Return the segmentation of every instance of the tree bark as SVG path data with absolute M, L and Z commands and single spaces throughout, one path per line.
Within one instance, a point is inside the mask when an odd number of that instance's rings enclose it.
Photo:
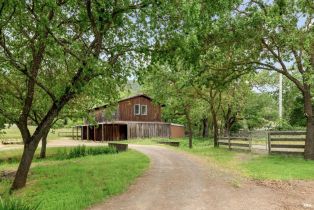
M 187 120 L 189 135 L 189 147 L 191 150 L 192 146 L 192 140 L 193 136 L 192 125 L 189 111 L 185 111 L 186 118 Z
M 309 85 L 305 85 L 305 90 L 303 94 L 304 102 L 304 111 L 307 119 L 306 130 L 306 139 L 305 144 L 304 157 L 305 159 L 314 160 L 314 126 L 313 113 L 312 98 Z
M 208 118 L 205 118 L 202 120 L 203 124 L 203 129 L 202 134 L 203 138 L 207 138 L 209 135 L 209 125 Z
M 50 129 L 46 129 L 48 130 L 43 134 L 42 141 L 42 145 L 40 154 L 40 158 L 46 158 L 46 153 L 47 141 L 47 137 L 49 133 Z
M 214 143 L 214 147 L 218 147 L 218 138 L 219 132 L 218 134 L 219 130 L 218 132 L 219 128 L 218 130 L 218 124 L 216 112 L 214 109 L 214 108 L 211 104 L 212 123 L 213 121 L 213 135 Z
M 224 122 L 225 120 L 224 127 L 224 136 L 226 137 L 230 135 L 230 132 L 231 128 L 236 121 L 236 113 L 232 113 L 232 109 L 230 105 L 228 103 L 228 107 L 227 112 L 228 113 L 224 114 Z
M 13 183 L 11 187 L 11 190 L 16 190 L 21 188 L 25 186 L 27 178 L 28 173 L 32 162 L 33 157 L 37 147 L 37 145 L 35 145 L 33 141 L 29 141 L 32 143 L 26 144 L 24 146 L 22 157 Z

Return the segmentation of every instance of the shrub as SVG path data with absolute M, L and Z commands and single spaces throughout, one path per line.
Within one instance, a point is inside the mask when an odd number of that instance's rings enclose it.
M 109 147 L 105 146 L 99 147 L 94 147 L 86 148 L 86 146 L 82 145 L 84 146 L 78 146 L 71 149 L 68 154 L 63 154 L 62 158 L 63 157 L 66 156 L 67 159 L 69 159 L 81 157 L 89 155 L 93 155 L 108 154 L 113 154 L 117 153 L 117 150 L 114 148 Z
M 93 155 L 108 154 L 114 154 L 118 152 L 116 149 L 116 148 L 109 147 L 103 146 L 105 147 L 101 147 L 89 148 L 87 152 L 88 155 Z
M 4 200 L 0 199 L 0 210 L 37 210 L 38 208 L 38 206 L 34 206 L 28 205 L 22 202 L 21 200 L 11 199 Z
M 79 146 L 75 147 L 72 149 L 70 151 L 67 157 L 69 159 L 74 158 L 81 157 L 86 155 L 86 147 L 84 144 L 83 146 Z

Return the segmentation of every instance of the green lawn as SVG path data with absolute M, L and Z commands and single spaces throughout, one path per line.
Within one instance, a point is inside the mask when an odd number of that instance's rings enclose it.
M 13 125 L 9 127 L 2 130 L 1 131 L 0 138 L 0 142 L 3 140 L 15 140 L 22 141 L 21 135 L 19 130 L 16 125 Z M 65 138 L 67 137 L 59 137 L 58 134 L 60 132 L 70 132 L 73 130 L 70 128 L 61 128 L 57 129 L 51 129 L 48 135 L 48 140 L 53 140 Z M 32 134 L 35 130 L 35 126 L 29 126 L 30 131 Z
M 193 143 L 193 149 L 188 148 L 187 140 L 183 139 L 179 149 L 198 155 L 208 158 L 212 162 L 214 162 L 221 166 L 234 170 L 246 176 L 256 179 L 287 180 L 299 179 L 300 180 L 314 180 L 314 161 L 309 161 L 305 160 L 300 156 L 274 155 L 260 154 L 255 154 L 247 152 L 235 151 L 230 151 L 225 148 L 214 148 L 211 140 L 195 139 Z
M 314 161 L 307 161 L 302 158 L 304 157 L 298 157 L 278 155 L 271 155 L 269 156 L 262 156 L 256 157 L 249 161 L 240 165 L 246 172 L 249 176 L 258 179 L 286 180 L 291 180 L 295 179 L 304 180 L 314 180 Z
M 168 146 L 166 147 L 187 152 L 206 158 L 211 163 L 227 169 L 233 170 L 235 172 L 251 178 L 258 179 L 283 180 L 314 180 L 314 161 L 307 161 L 299 156 L 275 155 L 259 154 L 255 154 L 247 152 L 235 151 L 230 151 L 225 148 L 214 148 L 212 140 L 208 139 L 197 138 L 193 140 L 193 149 L 188 149 L 188 139 L 180 139 L 175 141 L 180 141 L 180 147 L 178 148 Z M 133 142 L 136 144 L 156 144 L 156 139 L 147 140 L 149 139 L 142 140 L 138 139 Z M 128 143 L 132 143 L 131 139 Z
M 36 161 L 31 171 L 26 187 L 14 193 L 13 197 L 21 199 L 25 202 L 35 205 L 39 204 L 39 209 L 46 210 L 66 210 L 75 210 L 84 209 L 91 205 L 104 200 L 111 196 L 118 194 L 127 189 L 128 185 L 148 168 L 149 164 L 149 158 L 140 153 L 130 150 L 130 151 L 117 154 L 98 155 L 64 160 L 56 160 L 52 158 L 45 160 Z M 3 179 L 0 183 L 0 194 L 4 196 L 8 196 L 8 191 L 11 181 Z M 11 167 L 16 169 L 17 163 L 3 163 L 2 169 Z M 47 150 L 51 154 L 58 150 L 50 148 Z

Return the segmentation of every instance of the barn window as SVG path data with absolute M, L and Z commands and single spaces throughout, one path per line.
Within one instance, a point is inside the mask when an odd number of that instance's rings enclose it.
M 141 105 L 141 115 L 147 115 L 147 105 Z
M 140 115 L 140 104 L 135 104 L 134 107 L 134 115 Z

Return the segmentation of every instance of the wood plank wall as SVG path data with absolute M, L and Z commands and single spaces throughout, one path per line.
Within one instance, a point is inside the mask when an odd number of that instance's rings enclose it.
M 156 122 L 161 122 L 161 106 L 159 105 L 154 104 L 151 100 L 145 97 L 141 96 L 137 97 L 126 100 L 119 102 L 119 106 L 118 110 L 119 116 L 119 120 L 124 121 L 135 121 Z M 147 115 L 134 115 L 134 104 L 147 105 Z
M 128 139 L 137 138 L 143 138 L 160 137 L 169 138 L 170 136 L 170 124 L 163 123 L 165 124 L 157 123 L 129 123 L 128 126 Z
M 154 137 L 167 138 L 179 138 L 184 137 L 184 127 L 180 126 L 173 126 L 169 123 L 139 122 L 130 122 L 126 124 L 100 124 L 97 126 L 83 126 L 82 131 L 83 132 L 82 139 L 85 140 L 105 141 L 120 140 L 132 139 L 137 138 L 150 138 Z M 176 130 L 179 129 L 179 131 Z

